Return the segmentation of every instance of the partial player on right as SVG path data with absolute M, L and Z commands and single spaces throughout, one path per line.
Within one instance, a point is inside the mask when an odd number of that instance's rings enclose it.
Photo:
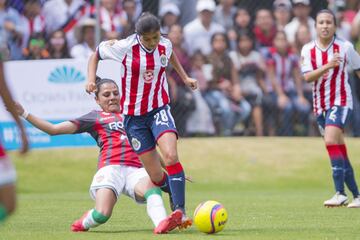
M 304 46 L 301 53 L 302 65 L 302 70 L 304 77 L 307 82 L 313 82 L 313 105 L 319 128 L 324 138 L 325 143 L 331 162 L 333 179 L 336 193 L 332 198 L 324 202 L 324 206 L 331 207 L 337 207 L 347 204 L 348 198 L 345 193 L 344 182 L 353 194 L 353 201 L 347 206 L 350 208 L 360 208 L 360 199 L 358 187 L 354 176 L 354 172 L 349 160 L 344 139 L 344 128 L 348 117 L 351 113 L 353 106 L 352 94 L 348 79 L 347 65 L 349 65 L 356 73 L 360 78 L 360 56 L 354 49 L 353 45 L 349 42 L 341 39 L 336 36 L 336 19 L 334 13 L 327 9 L 318 12 L 316 16 L 316 23 L 317 39 L 309 43 Z

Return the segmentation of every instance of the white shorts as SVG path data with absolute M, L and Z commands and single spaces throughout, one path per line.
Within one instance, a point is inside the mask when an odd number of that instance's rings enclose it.
M 5 157 L 0 157 L 0 187 L 5 185 L 14 184 L 16 180 L 16 172 L 14 166 L 11 161 L 7 156 L 3 156 Z
M 102 168 L 94 175 L 92 183 L 89 190 L 91 198 L 95 201 L 96 190 L 104 188 L 112 189 L 118 199 L 122 193 L 128 196 L 138 203 L 146 203 L 142 200 L 136 199 L 134 190 L 137 183 L 143 178 L 149 176 L 144 168 L 138 168 L 129 166 L 119 165 L 110 165 Z

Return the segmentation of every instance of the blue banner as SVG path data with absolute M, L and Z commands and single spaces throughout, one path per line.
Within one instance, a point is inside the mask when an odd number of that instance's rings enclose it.
M 36 128 L 29 123 L 24 121 L 24 123 L 30 144 L 30 148 L 40 148 L 63 147 L 67 147 L 90 146 L 95 146 L 96 144 L 95 140 L 87 133 L 77 134 L 70 134 L 55 136 L 51 136 L 47 134 Z M 16 122 L 1 122 L 0 127 L 0 132 L 1 134 L 0 138 L 6 150 L 10 150 L 19 149 L 21 141 L 19 131 L 15 123 Z M 67 120 L 60 120 L 56 121 L 49 121 L 54 124 L 62 122 Z

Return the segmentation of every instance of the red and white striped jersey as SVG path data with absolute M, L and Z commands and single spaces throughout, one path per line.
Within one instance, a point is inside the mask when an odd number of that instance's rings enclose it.
M 331 69 L 319 79 L 313 83 L 313 100 L 314 113 L 320 114 L 335 105 L 342 106 L 346 106 L 352 109 L 353 103 L 351 89 L 348 80 L 348 75 L 347 68 L 348 64 L 353 70 L 360 70 L 360 57 L 350 42 L 334 37 L 332 43 L 325 49 L 320 48 L 316 41 L 312 41 L 304 46 L 301 53 L 301 69 L 303 74 L 314 70 L 328 63 L 333 57 L 334 53 L 339 53 L 343 60 L 343 62 L 337 67 Z
M 34 19 L 30 20 L 23 15 L 22 14 L 20 24 L 22 28 L 23 37 L 22 40 L 22 47 L 25 48 L 26 48 L 28 44 L 28 40 L 30 36 L 34 33 L 43 33 L 45 30 L 45 18 L 41 15 L 37 15 Z
M 279 85 L 285 93 L 287 93 L 291 91 L 295 91 L 295 81 L 293 76 L 293 72 L 294 68 L 299 68 L 299 57 L 295 54 L 289 49 L 286 55 L 284 56 L 278 53 L 277 49 L 275 47 L 271 47 L 270 49 L 269 47 L 269 56 L 267 56 L 267 63 L 269 66 L 273 66 L 275 70 L 275 78 Z M 272 87 L 271 85 L 271 90 L 273 90 Z
M 103 111 L 92 111 L 92 112 L 71 121 L 76 124 L 78 128 L 75 133 L 81 133 L 86 132 L 90 134 L 95 140 L 100 149 L 98 160 L 98 169 L 110 165 L 125 165 L 139 168 L 143 166 L 137 155 L 133 150 L 127 138 L 123 125 L 123 115 L 119 113 L 107 113 Z
M 145 114 L 169 103 L 170 101 L 166 76 L 165 69 L 168 64 L 172 51 L 172 44 L 167 38 L 161 37 L 158 46 L 153 51 L 148 51 L 140 42 L 139 36 L 136 33 L 127 38 L 118 41 L 113 40 L 102 42 L 98 47 L 97 52 L 100 59 L 111 59 L 121 62 L 123 69 L 123 74 L 119 86 L 121 90 L 121 97 L 120 101 L 122 113 L 126 115 L 133 115 L 137 116 Z

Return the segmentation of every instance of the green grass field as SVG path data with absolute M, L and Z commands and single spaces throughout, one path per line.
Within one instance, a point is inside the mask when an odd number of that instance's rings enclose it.
M 96 168 L 97 148 L 74 149 L 35 150 L 24 159 L 19 159 L 17 154 L 12 153 L 18 172 L 18 187 L 19 199 L 17 212 L 0 229 L 0 239 L 24 239 L 28 240 L 49 239 L 124 239 L 128 240 L 133 239 L 252 239 L 359 239 L 360 209 L 335 208 L 329 209 L 323 207 L 322 202 L 334 194 L 329 161 L 322 140 L 317 138 L 204 138 L 202 139 L 183 139 L 179 141 L 179 153 L 187 174 L 193 178 L 194 183 L 187 183 L 187 210 L 191 216 L 197 204 L 205 200 L 216 200 L 222 203 L 228 211 L 229 217 L 225 230 L 215 235 L 208 235 L 198 232 L 195 227 L 182 232 L 175 231 L 167 235 L 159 236 L 152 234 L 153 225 L 147 216 L 145 206 L 138 206 L 126 197 L 121 197 L 111 219 L 104 225 L 85 233 L 71 233 L 69 224 L 94 205 L 88 194 L 88 188 Z M 359 182 L 360 170 L 360 139 L 347 139 L 348 150 Z M 168 198 L 164 196 L 165 202 L 168 206 Z

